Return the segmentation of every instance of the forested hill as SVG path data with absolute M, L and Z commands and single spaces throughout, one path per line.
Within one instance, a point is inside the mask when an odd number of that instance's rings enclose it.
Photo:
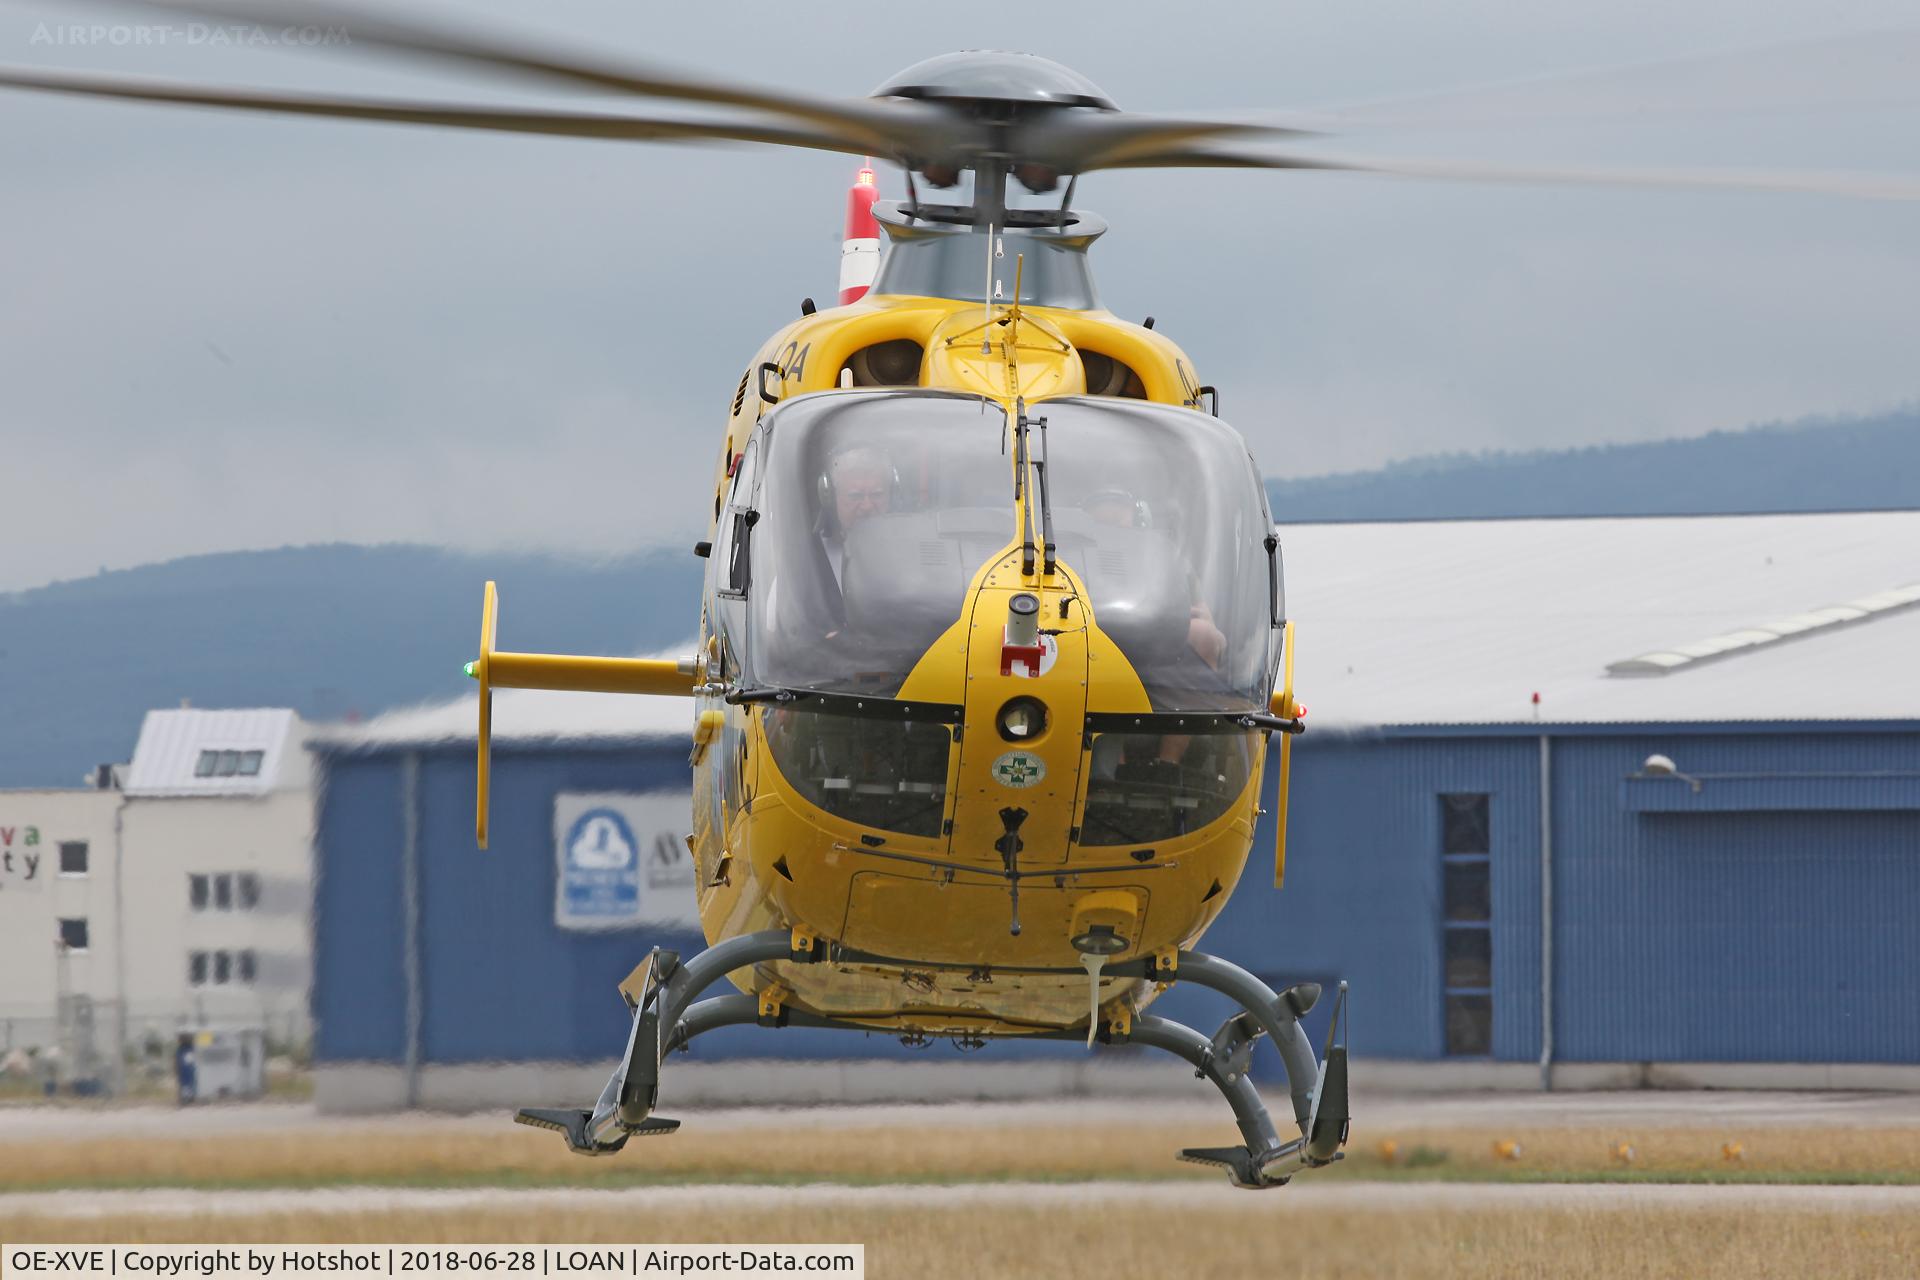
M 466 692 L 472 685 L 460 669 L 476 648 L 483 582 L 497 579 L 502 599 L 499 639 L 502 648 L 620 654 L 657 650 L 692 638 L 698 630 L 699 562 L 687 548 L 598 561 L 532 555 L 466 554 L 410 545 L 328 545 L 196 556 L 0 596 L 0 787 L 77 785 L 91 765 L 128 759 L 145 710 L 191 703 L 203 707 L 290 706 L 311 719 L 333 719 Z
M 1445 455 L 1397 463 L 1376 471 L 1267 482 L 1275 518 L 1284 524 L 1329 521 L 1584 515 L 1653 515 L 1840 510 L 1920 507 L 1920 411 L 1920 407 L 1848 421 L 1811 421 L 1714 433 L 1698 438 L 1548 452 Z

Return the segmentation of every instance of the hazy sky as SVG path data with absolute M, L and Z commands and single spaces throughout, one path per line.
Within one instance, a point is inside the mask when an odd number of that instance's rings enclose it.
M 805 295 L 833 297 L 843 194 L 854 164 L 834 156 L 473 136 L 4 95 L 0 122 L 0 590 L 200 551 L 341 539 L 611 550 L 697 536 L 719 425 L 741 368 Z M 1437 184 L 1364 176 L 1192 172 L 1090 177 L 1077 200 L 1115 224 L 1094 255 L 1104 302 L 1134 320 L 1148 314 L 1187 348 L 1270 474 L 1307 475 L 1437 451 L 1546 447 L 1692 434 L 1767 419 L 1888 408 L 1920 393 L 1920 206 L 1804 196 Z M 1533 125 L 1369 139 L 1378 155 L 1920 171 L 1920 92 L 1908 84 L 1920 34 L 1912 0 L 1461 3 L 799 7 L 728 0 L 699 6 L 557 0 L 534 9 L 492 0 L 426 10 L 531 25 L 535 31 L 768 83 L 857 95 L 918 58 L 960 47 L 1021 47 L 1074 65 L 1128 109 L 1314 108 L 1646 61 L 1729 54 L 1699 66 L 1457 103 L 1414 116 L 1545 111 Z M 0 5 L 0 61 L 258 84 L 480 98 L 512 95 L 331 51 L 49 42 L 45 33 L 74 23 L 154 21 L 123 9 Z M 1637 118 L 1584 119 L 1587 107 L 1660 107 Z

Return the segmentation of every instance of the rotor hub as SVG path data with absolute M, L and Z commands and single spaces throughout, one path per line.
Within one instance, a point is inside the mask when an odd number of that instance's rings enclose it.
M 1116 111 L 1117 105 L 1092 81 L 1058 62 L 1036 55 L 1012 51 L 972 50 L 940 55 L 912 65 L 884 81 L 870 96 L 1014 107 L 1082 107 Z

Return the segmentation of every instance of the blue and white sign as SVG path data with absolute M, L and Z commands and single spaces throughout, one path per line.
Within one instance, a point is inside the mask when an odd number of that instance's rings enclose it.
M 561 928 L 584 930 L 616 929 L 647 925 L 683 928 L 698 927 L 694 867 L 682 834 L 690 822 L 690 794 L 684 793 L 563 793 L 556 796 L 554 814 L 557 865 L 555 919 Z

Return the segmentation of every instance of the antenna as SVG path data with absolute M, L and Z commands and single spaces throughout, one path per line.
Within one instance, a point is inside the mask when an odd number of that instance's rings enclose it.
M 994 261 L 998 254 L 998 241 L 994 223 L 988 221 L 986 240 L 986 276 L 983 294 L 983 323 L 981 356 L 991 355 L 990 327 L 993 319 L 993 303 L 995 283 L 994 273 L 995 269 Z
M 1005 321 L 1008 327 L 1007 341 L 1011 352 L 1018 347 L 1018 326 L 1022 318 L 1021 301 L 1023 283 L 1024 253 L 1018 253 L 1016 257 L 1016 266 L 1015 287 L 1010 307 Z

